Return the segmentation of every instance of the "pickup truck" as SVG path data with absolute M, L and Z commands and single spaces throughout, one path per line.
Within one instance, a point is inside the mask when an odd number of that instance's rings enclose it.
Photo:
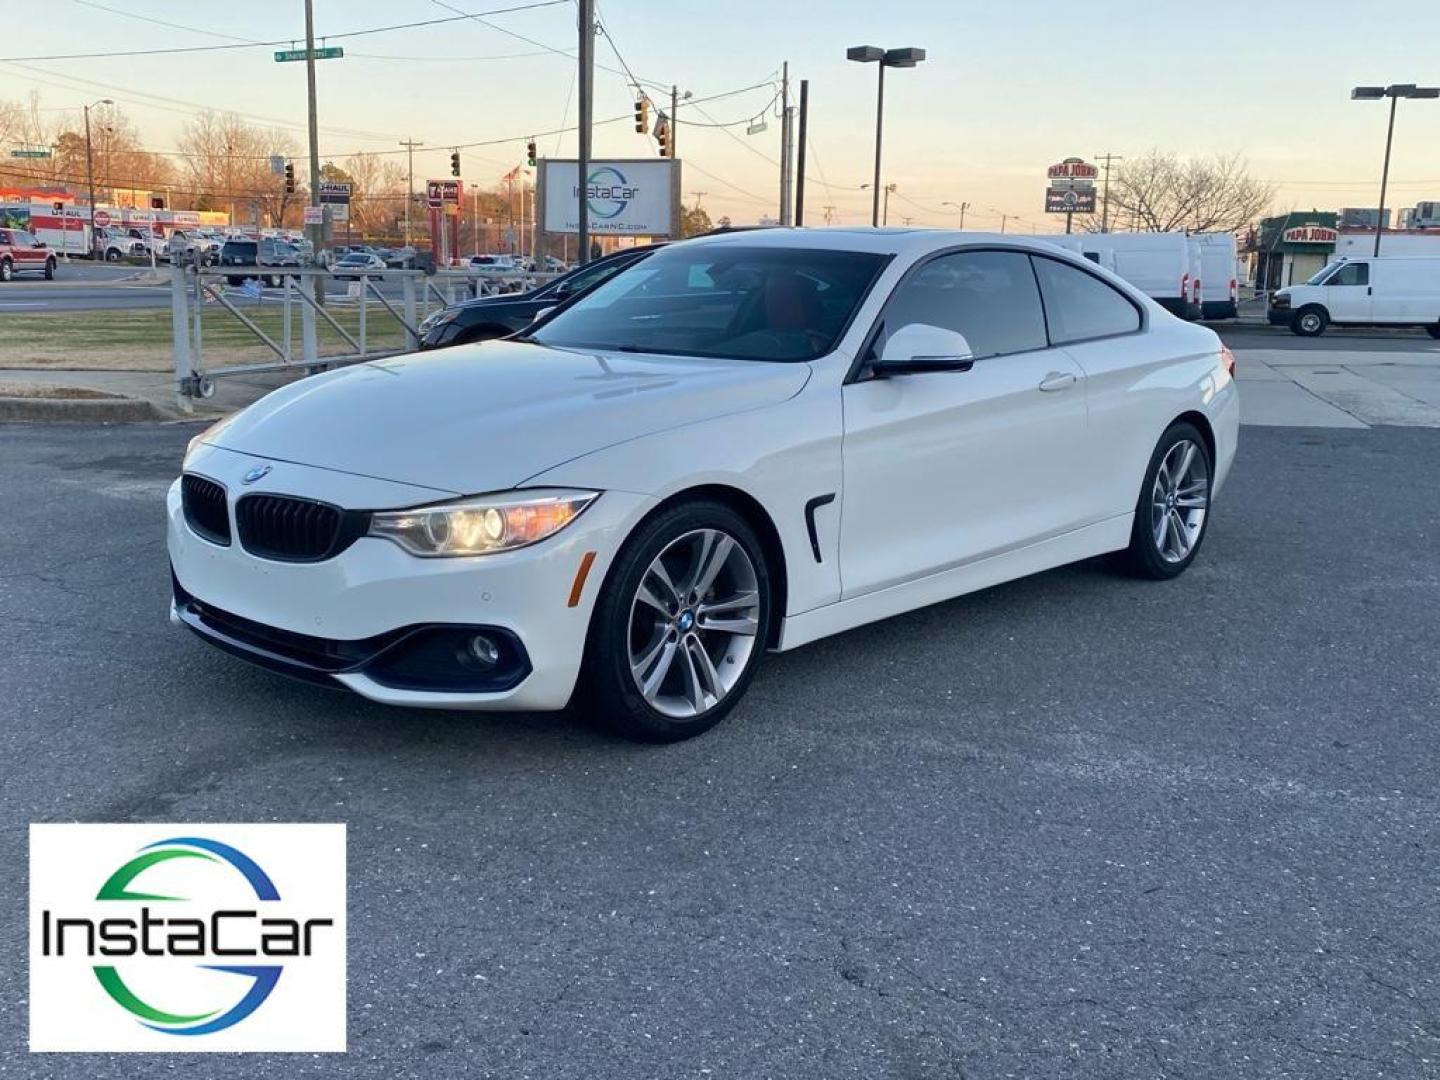
M 10 282 L 16 273 L 40 273 L 48 280 L 54 279 L 56 267 L 56 257 L 46 244 L 27 231 L 18 229 L 5 228 L 0 230 L 0 282 Z

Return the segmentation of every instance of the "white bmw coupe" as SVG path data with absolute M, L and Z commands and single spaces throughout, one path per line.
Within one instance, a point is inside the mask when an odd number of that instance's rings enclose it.
M 1211 331 L 1181 322 L 1109 272 L 1042 241 L 975 233 L 839 229 L 735 232 L 670 245 L 509 339 L 340 369 L 286 386 L 194 439 L 168 498 L 168 545 L 174 584 L 172 617 L 218 647 L 270 668 L 393 704 L 442 708 L 556 710 L 575 700 L 635 738 L 672 741 L 706 731 L 736 705 L 766 654 L 1061 564 L 1115 551 L 1140 575 L 1172 579 L 1196 558 L 1237 444 L 1238 400 L 1231 356 Z

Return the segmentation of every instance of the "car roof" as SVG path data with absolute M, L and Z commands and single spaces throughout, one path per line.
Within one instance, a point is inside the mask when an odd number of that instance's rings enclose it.
M 780 248 L 869 252 L 884 254 L 917 255 L 930 251 L 959 246 L 981 246 L 994 244 L 1052 253 L 1060 249 L 1039 237 L 969 231 L 895 227 L 870 228 L 848 227 L 808 228 L 774 227 L 708 234 L 683 241 L 684 245 L 715 245 L 754 248 Z

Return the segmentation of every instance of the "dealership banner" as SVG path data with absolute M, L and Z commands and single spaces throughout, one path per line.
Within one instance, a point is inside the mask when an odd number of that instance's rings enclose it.
M 675 160 L 592 160 L 586 187 L 589 209 L 589 230 L 596 235 L 670 236 L 678 235 L 679 167 Z M 543 231 L 550 233 L 578 233 L 579 200 L 578 166 L 576 161 L 547 159 L 539 162 Z

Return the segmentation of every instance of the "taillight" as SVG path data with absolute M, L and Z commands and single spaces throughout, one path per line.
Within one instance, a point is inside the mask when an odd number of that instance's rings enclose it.
M 1194 292 L 1193 297 L 1195 301 L 1199 302 L 1201 298 L 1201 279 L 1197 278 L 1194 281 Z
M 1234 377 L 1236 366 L 1236 359 L 1229 347 L 1222 344 L 1220 352 L 1222 363 L 1231 377 Z
M 1229 297 L 1232 302 L 1238 301 L 1238 287 L 1236 279 L 1231 279 L 1229 283 Z
M 1189 296 L 1189 289 L 1190 275 L 1187 273 L 1182 276 L 1180 290 L 1180 296 L 1182 300 Z

